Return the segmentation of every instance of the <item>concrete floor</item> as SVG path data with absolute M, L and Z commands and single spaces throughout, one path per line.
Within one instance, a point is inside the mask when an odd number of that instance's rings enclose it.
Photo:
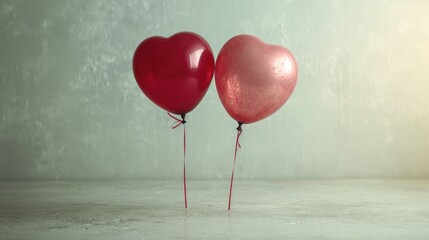
M 183 209 L 182 194 L 182 186 L 180 182 L 135 181 L 131 182 L 0 182 L 0 239 L 182 239 L 390 239 L 429 239 L 429 180 L 328 180 L 324 181 L 280 181 L 262 182 L 236 181 L 234 190 L 232 212 L 227 212 L 228 182 L 188 182 L 188 210 Z

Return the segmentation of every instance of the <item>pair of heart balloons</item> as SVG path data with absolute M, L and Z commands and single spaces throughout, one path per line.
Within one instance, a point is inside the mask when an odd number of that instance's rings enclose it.
M 221 101 L 228 114 L 240 124 L 249 124 L 265 118 L 277 111 L 288 99 L 292 93 L 297 81 L 297 64 L 291 52 L 284 47 L 266 44 L 254 36 L 248 35 L 239 35 L 232 38 L 223 45 L 215 63 L 212 51 L 207 41 L 197 34 L 190 32 L 180 32 L 168 38 L 160 37 L 151 37 L 140 43 L 135 52 L 133 60 L 133 70 L 135 78 L 140 88 L 149 99 L 167 112 L 184 116 L 195 108 L 203 98 L 209 88 L 214 72 L 217 91 Z
M 140 43 L 135 52 L 133 60 L 133 70 L 136 81 L 143 92 L 150 100 L 168 112 L 171 117 L 177 120 L 177 124 L 173 128 L 185 123 L 185 116 L 197 106 L 208 90 L 214 73 L 215 77 L 217 92 L 224 107 L 231 117 L 239 123 L 234 156 L 234 163 L 231 178 L 228 207 L 230 211 L 235 164 L 242 124 L 249 124 L 265 118 L 277 111 L 288 99 L 293 92 L 297 79 L 297 64 L 292 54 L 284 47 L 266 44 L 254 36 L 248 35 L 239 35 L 232 38 L 223 46 L 217 58 L 216 65 L 210 45 L 199 35 L 189 32 L 180 32 L 168 38 L 160 37 L 151 37 Z M 183 139 L 184 153 L 183 177 L 185 209 L 187 207 L 185 158 L 186 148 L 185 126 Z M 170 115 L 170 113 L 181 115 L 182 120 Z

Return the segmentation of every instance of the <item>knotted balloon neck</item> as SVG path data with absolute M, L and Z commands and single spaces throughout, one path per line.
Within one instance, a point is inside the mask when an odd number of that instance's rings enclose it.
M 186 209 L 187 207 L 187 194 L 186 175 L 186 131 L 185 122 L 186 124 L 185 118 L 186 114 L 185 113 L 181 114 L 181 118 L 183 119 L 179 119 L 168 112 L 166 113 L 172 118 L 176 120 L 176 121 L 171 124 L 171 128 L 174 129 L 178 127 L 179 125 L 183 124 L 183 177 L 184 197 L 184 203 Z
M 242 127 L 241 127 L 243 123 L 239 122 L 236 122 L 239 124 L 237 128 L 236 129 L 241 132 L 242 132 Z
M 181 113 L 182 123 L 183 124 L 187 123 L 186 122 L 185 118 L 186 116 L 186 115 L 184 112 L 182 115 Z
M 184 124 L 186 123 L 185 116 L 186 118 L 186 114 L 184 113 L 180 115 L 182 119 L 180 119 L 172 115 L 171 113 L 167 112 L 168 115 L 172 118 L 176 120 L 176 121 L 171 124 L 171 128 L 174 129 L 178 127 L 179 125 Z
M 242 131 L 242 127 L 243 123 L 239 122 L 236 122 L 238 123 L 238 127 L 236 128 L 237 130 L 237 135 L 236 144 L 240 149 L 241 147 L 241 146 L 239 142 L 239 138 L 242 133 L 243 129 Z M 236 147 L 235 151 L 235 155 L 236 155 L 237 149 Z

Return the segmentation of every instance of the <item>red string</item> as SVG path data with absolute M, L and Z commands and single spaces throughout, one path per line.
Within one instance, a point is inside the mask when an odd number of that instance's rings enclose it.
M 184 153 L 183 170 L 183 176 L 184 194 L 184 198 L 185 208 L 187 208 L 187 196 L 186 179 L 186 162 L 185 164 L 186 156 L 186 127 L 184 123 L 183 125 L 183 141 Z
M 176 120 L 176 121 L 171 124 L 171 128 L 174 129 L 178 127 L 180 125 L 184 123 L 184 120 L 179 119 L 174 116 L 168 112 L 166 113 L 172 118 Z
M 239 138 L 242 132 L 241 128 L 239 128 L 238 130 L 237 128 L 236 145 L 235 143 L 234 159 L 233 166 L 230 183 L 229 199 L 228 204 L 228 210 L 230 210 L 231 205 L 232 191 L 234 175 L 234 171 L 235 167 L 237 153 L 238 147 L 241 148 L 241 146 L 239 142 Z
M 168 112 L 166 113 L 172 118 L 176 120 L 176 121 L 171 124 L 171 128 L 174 129 L 178 127 L 179 125 L 183 124 L 183 151 L 184 155 L 183 166 L 183 176 L 184 194 L 184 200 L 185 208 L 187 208 L 187 196 L 186 177 L 186 129 L 185 125 L 186 121 L 185 121 L 183 116 L 182 115 L 183 119 L 182 120 L 173 116 L 173 115 Z

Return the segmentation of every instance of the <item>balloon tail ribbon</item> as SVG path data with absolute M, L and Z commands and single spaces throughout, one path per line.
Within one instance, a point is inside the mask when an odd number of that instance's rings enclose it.
M 237 132 L 235 148 L 234 153 L 234 159 L 232 171 L 230 182 L 229 198 L 228 205 L 228 212 L 231 208 L 232 190 L 233 185 L 234 173 L 235 166 L 237 153 L 238 148 L 241 148 L 241 146 L 239 142 L 239 139 L 242 132 L 242 127 L 241 129 L 242 123 L 238 122 L 239 126 L 237 128 Z
M 171 124 L 171 128 L 174 129 L 178 127 L 179 125 L 183 124 L 183 169 L 183 176 L 184 196 L 184 203 L 186 209 L 187 207 L 187 196 L 186 177 L 186 131 L 185 122 L 186 124 L 185 118 L 186 114 L 181 114 L 181 117 L 182 119 L 177 118 L 168 112 L 166 113 L 172 118 L 176 120 L 176 121 Z

